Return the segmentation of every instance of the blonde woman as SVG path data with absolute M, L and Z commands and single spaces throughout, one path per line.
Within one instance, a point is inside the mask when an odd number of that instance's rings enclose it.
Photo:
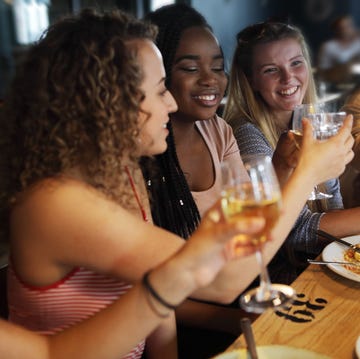
M 303 36 L 299 29 L 284 23 L 264 22 L 247 27 L 237 34 L 237 44 L 230 72 L 230 87 L 224 117 L 232 125 L 241 154 L 265 153 L 273 157 L 273 161 L 282 186 L 287 184 L 300 158 L 294 142 L 286 133 L 291 127 L 292 111 L 296 105 L 317 101 L 314 80 L 312 74 L 308 49 Z M 323 238 L 319 238 L 314 231 L 319 228 L 338 236 L 344 236 L 360 233 L 360 225 L 358 219 L 360 212 L 359 208 L 349 211 L 343 209 L 338 178 L 325 182 L 325 189 L 334 196 L 327 202 L 328 212 L 321 211 L 313 213 L 308 206 L 304 207 L 285 243 L 281 251 L 279 251 L 270 265 L 270 273 L 275 281 L 290 283 L 304 266 L 303 259 L 318 255 L 327 243 Z M 331 159 L 326 165 L 332 166 Z

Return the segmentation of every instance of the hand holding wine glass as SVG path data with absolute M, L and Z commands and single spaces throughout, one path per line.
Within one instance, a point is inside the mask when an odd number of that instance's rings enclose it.
M 241 234 L 237 235 L 234 239 L 240 246 L 250 240 L 256 249 L 256 255 L 260 268 L 260 286 L 242 295 L 240 301 L 240 305 L 247 311 L 258 313 L 262 312 L 268 308 L 279 308 L 289 303 L 294 298 L 295 292 L 291 287 L 283 285 L 271 284 L 267 270 L 262 255 L 262 246 L 269 238 L 269 234 L 280 216 L 281 204 L 281 192 L 274 169 L 272 165 L 271 158 L 267 156 L 256 155 L 252 156 L 243 157 L 244 164 L 249 176 L 248 180 L 237 180 L 237 177 L 231 175 L 231 170 L 223 175 L 224 181 L 224 187 L 222 195 L 222 207 L 225 215 L 229 221 L 235 221 L 239 218 L 250 216 L 262 216 L 266 222 L 265 227 L 256 233 L 251 235 Z

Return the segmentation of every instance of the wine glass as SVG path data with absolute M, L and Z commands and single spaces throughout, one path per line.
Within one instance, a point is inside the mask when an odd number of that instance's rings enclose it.
M 302 120 L 304 117 L 310 120 L 314 128 L 315 132 L 315 136 L 317 136 L 315 128 L 319 127 L 318 124 L 322 123 L 326 112 L 324 103 L 311 103 L 307 104 L 302 104 L 295 107 L 293 112 L 292 123 L 292 131 L 294 135 L 298 148 L 300 148 L 303 133 L 302 124 Z M 332 197 L 332 195 L 324 193 L 319 190 L 317 186 L 315 186 L 308 199 L 309 200 L 314 200 L 327 199 Z
M 260 313 L 269 308 L 278 309 L 288 304 L 294 299 L 295 293 L 292 287 L 284 285 L 271 283 L 266 266 L 263 259 L 262 252 L 262 245 L 267 241 L 269 233 L 279 218 L 281 206 L 281 190 L 270 157 L 265 155 L 242 156 L 242 158 L 246 169 L 248 173 L 248 179 L 240 179 L 239 177 L 231 175 L 231 168 L 226 168 L 225 163 L 222 168 L 223 177 L 222 206 L 223 212 L 227 220 L 234 221 L 237 217 L 256 216 L 264 217 L 265 221 L 265 227 L 255 235 L 251 235 L 250 239 L 252 244 L 256 247 L 256 257 L 260 267 L 260 286 L 250 290 L 243 294 L 240 298 L 240 304 L 243 309 L 250 312 Z M 247 243 L 250 235 L 240 234 L 233 238 L 241 247 L 241 242 L 245 240 Z

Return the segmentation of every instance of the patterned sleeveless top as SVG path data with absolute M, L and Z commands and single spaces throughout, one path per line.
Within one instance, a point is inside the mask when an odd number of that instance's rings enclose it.
M 18 276 L 10 263 L 8 269 L 8 287 L 9 319 L 10 321 L 42 334 L 53 334 L 61 331 L 91 316 L 102 309 L 106 307 L 119 297 L 130 289 L 131 285 L 83 268 L 76 268 L 61 280 L 51 285 L 44 287 L 36 287 L 25 284 Z M 145 342 L 143 340 L 129 353 L 123 358 L 130 359 L 140 359 L 144 349 Z
M 99 274 L 83 268 L 76 268 L 61 280 L 51 285 L 42 287 L 36 287 L 25 284 L 18 276 L 10 262 L 8 270 L 8 286 L 9 320 L 26 328 L 42 334 L 53 334 L 61 331 L 91 316 L 106 307 L 130 289 L 131 285 L 121 282 L 116 279 Z M 145 343 L 143 340 L 128 354 L 123 358 L 132 359 L 141 358 Z
M 21 280 L 10 261 L 8 268 L 7 281 L 7 286 L 9 313 L 9 320 L 30 330 L 43 334 L 54 334 L 74 325 L 93 315 L 109 305 L 130 289 L 131 285 L 117 279 L 80 267 L 75 268 L 64 278 L 50 285 L 39 287 L 28 285 Z M 145 222 L 152 223 L 148 201 L 143 205 L 135 187 L 135 183 L 128 168 L 125 168 L 136 201 L 139 208 L 139 215 Z M 144 351 L 145 339 L 134 348 L 122 359 L 140 359 Z

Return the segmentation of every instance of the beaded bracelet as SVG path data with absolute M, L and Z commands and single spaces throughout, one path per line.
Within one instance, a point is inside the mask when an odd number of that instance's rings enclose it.
M 150 271 L 149 271 L 145 273 L 145 274 L 142 281 L 144 286 L 153 297 L 155 299 L 161 304 L 168 309 L 173 310 L 175 310 L 177 306 L 178 305 L 173 305 L 169 303 L 159 295 L 151 285 L 149 281 L 149 277 Z

